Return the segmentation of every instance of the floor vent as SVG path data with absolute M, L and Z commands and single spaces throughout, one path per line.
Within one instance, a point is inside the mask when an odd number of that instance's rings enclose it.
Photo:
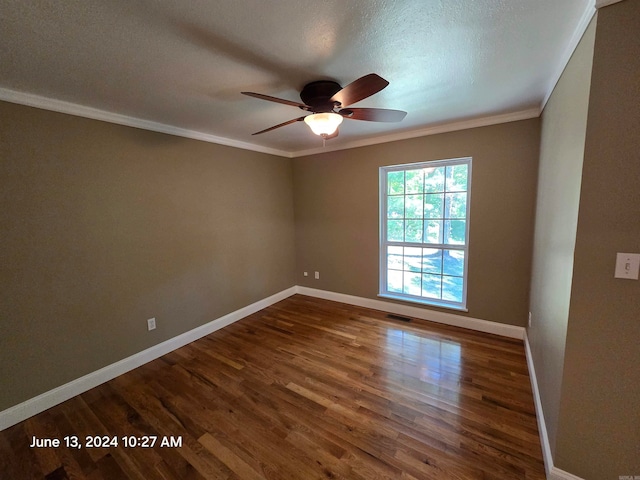
M 410 322 L 411 320 L 410 318 L 398 315 L 393 314 L 389 314 L 388 313 L 387 318 L 395 320 L 397 320 L 405 322 Z

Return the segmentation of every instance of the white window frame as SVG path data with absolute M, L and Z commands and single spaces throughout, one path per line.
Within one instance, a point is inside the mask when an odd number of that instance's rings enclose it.
M 388 298 L 463 311 L 467 311 L 467 299 L 468 279 L 470 210 L 471 200 L 472 158 L 467 157 L 453 159 L 439 160 L 380 167 L 379 172 L 380 232 L 379 263 L 379 297 Z M 467 186 L 465 236 L 465 244 L 461 245 L 390 241 L 387 240 L 387 199 L 388 195 L 387 174 L 394 171 L 406 171 L 446 166 L 452 166 L 466 164 L 468 169 Z M 387 251 L 388 246 L 416 247 L 455 250 L 460 250 L 464 252 L 462 301 L 460 302 L 388 291 L 387 274 L 388 276 Z

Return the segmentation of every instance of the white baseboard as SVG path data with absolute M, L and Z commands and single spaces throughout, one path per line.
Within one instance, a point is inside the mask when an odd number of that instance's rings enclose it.
M 524 338 L 525 350 L 527 363 L 533 392 L 536 414 L 537 419 L 546 474 L 548 480 L 583 480 L 583 479 L 554 466 L 553 457 L 551 450 L 541 401 L 532 353 L 527 334 L 525 329 Z
M 223 316 L 206 324 L 189 331 L 79 378 L 44 393 L 10 408 L 0 412 L 0 431 L 16 424 L 112 379 L 179 348 L 231 324 L 243 318 L 282 300 L 296 293 L 296 286 L 290 288 Z
M 310 296 L 422 319 L 453 326 L 524 340 L 526 356 L 531 381 L 547 479 L 552 480 L 584 480 L 554 466 L 530 346 L 525 328 L 458 315 L 389 302 L 299 286 L 294 286 L 210 322 L 68 383 L 0 412 L 0 431 L 10 427 L 86 391 L 220 329 L 297 293 Z
M 560 469 L 552 465 L 550 471 L 548 475 L 548 480 L 584 480 L 582 478 Z
M 448 325 L 455 326 L 517 339 L 524 339 L 524 327 L 503 324 L 455 314 L 448 313 L 379 300 L 360 297 L 301 286 L 296 286 L 297 293 L 315 297 L 383 311 L 396 314 L 418 318 Z
M 245 317 L 297 293 L 310 296 L 417 318 L 503 336 L 525 340 L 527 346 L 524 328 L 448 313 L 379 300 L 360 297 L 299 286 L 295 286 L 235 311 L 185 333 L 60 386 L 10 408 L 0 412 L 0 431 L 29 418 L 71 398 L 196 340 L 227 326 Z M 581 480 L 572 476 L 556 476 L 551 478 L 562 480 Z M 530 352 L 527 350 L 527 359 L 532 376 L 532 383 L 534 376 L 533 365 L 530 361 Z M 536 402 L 538 418 L 544 420 L 537 395 Z M 546 436 L 546 430 L 543 424 L 540 430 Z M 536 386 L 533 393 L 538 392 Z

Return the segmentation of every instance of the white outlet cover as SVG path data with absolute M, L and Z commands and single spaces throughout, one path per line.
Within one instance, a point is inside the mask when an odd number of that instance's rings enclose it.
M 156 327 L 156 320 L 155 318 L 151 318 L 147 320 L 148 328 L 149 331 L 154 330 Z
M 640 254 L 630 253 L 617 253 L 615 272 L 615 278 L 638 280 L 639 279 L 640 265 Z

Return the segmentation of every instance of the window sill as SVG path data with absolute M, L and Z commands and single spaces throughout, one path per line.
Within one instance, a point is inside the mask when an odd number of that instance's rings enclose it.
M 376 296 L 383 298 L 422 305 L 459 311 L 468 312 L 467 308 L 463 306 L 458 306 L 443 302 L 433 301 L 390 294 L 385 293 L 381 293 Z

